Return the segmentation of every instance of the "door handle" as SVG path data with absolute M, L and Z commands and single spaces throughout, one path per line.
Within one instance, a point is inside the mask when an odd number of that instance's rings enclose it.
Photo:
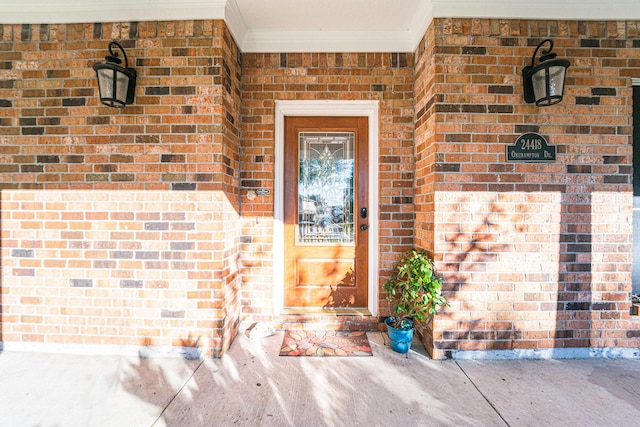
M 368 212 L 366 207 L 364 207 L 360 209 L 360 215 L 363 219 L 367 218 L 367 214 Z
M 362 224 L 360 227 L 360 228 L 362 231 L 366 231 L 368 229 L 368 225 L 366 224 Z

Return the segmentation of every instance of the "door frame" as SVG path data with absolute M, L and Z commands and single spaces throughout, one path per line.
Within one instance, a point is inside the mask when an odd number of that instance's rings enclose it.
M 369 218 L 368 241 L 369 245 L 368 264 L 368 298 L 367 308 L 372 316 L 377 316 L 378 310 L 378 256 L 379 252 L 378 239 L 378 221 L 379 217 L 378 200 L 378 131 L 379 127 L 378 120 L 379 101 L 304 100 L 275 101 L 275 112 L 274 191 L 273 256 L 273 277 L 274 315 L 279 315 L 284 309 L 284 154 L 284 137 L 285 133 L 284 122 L 285 116 L 339 116 L 368 117 L 369 147 L 368 151 L 369 163 Z

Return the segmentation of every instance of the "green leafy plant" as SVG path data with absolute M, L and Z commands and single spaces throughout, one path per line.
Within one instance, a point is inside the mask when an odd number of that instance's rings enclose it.
M 383 287 L 387 294 L 387 299 L 395 314 L 390 325 L 398 329 L 410 329 L 414 326 L 414 322 L 429 323 L 438 312 L 438 308 L 449 305 L 442 293 L 442 278 L 437 277 L 432 261 L 424 250 L 413 249 L 405 254 L 395 268 L 391 276 L 385 283 Z

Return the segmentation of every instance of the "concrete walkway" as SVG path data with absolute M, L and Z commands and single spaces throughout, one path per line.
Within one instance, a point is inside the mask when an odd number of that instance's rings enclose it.
M 375 356 L 358 358 L 278 357 L 282 334 L 255 341 L 239 336 L 225 357 L 218 360 L 193 361 L 174 358 L 131 358 L 107 356 L 84 356 L 7 352 L 0 354 L 0 426 L 364 426 L 640 426 L 640 360 L 598 359 L 583 360 L 455 361 L 433 361 L 424 356 L 419 347 L 407 358 L 390 350 L 385 333 L 368 333 Z

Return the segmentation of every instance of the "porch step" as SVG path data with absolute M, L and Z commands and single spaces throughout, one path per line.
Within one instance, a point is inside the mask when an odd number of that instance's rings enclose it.
M 308 309 L 286 308 L 281 315 L 276 317 L 273 322 L 273 328 L 277 330 L 334 330 L 357 331 L 377 331 L 381 330 L 381 320 L 376 316 L 372 316 L 368 310 L 364 309 L 349 309 L 314 310 Z

